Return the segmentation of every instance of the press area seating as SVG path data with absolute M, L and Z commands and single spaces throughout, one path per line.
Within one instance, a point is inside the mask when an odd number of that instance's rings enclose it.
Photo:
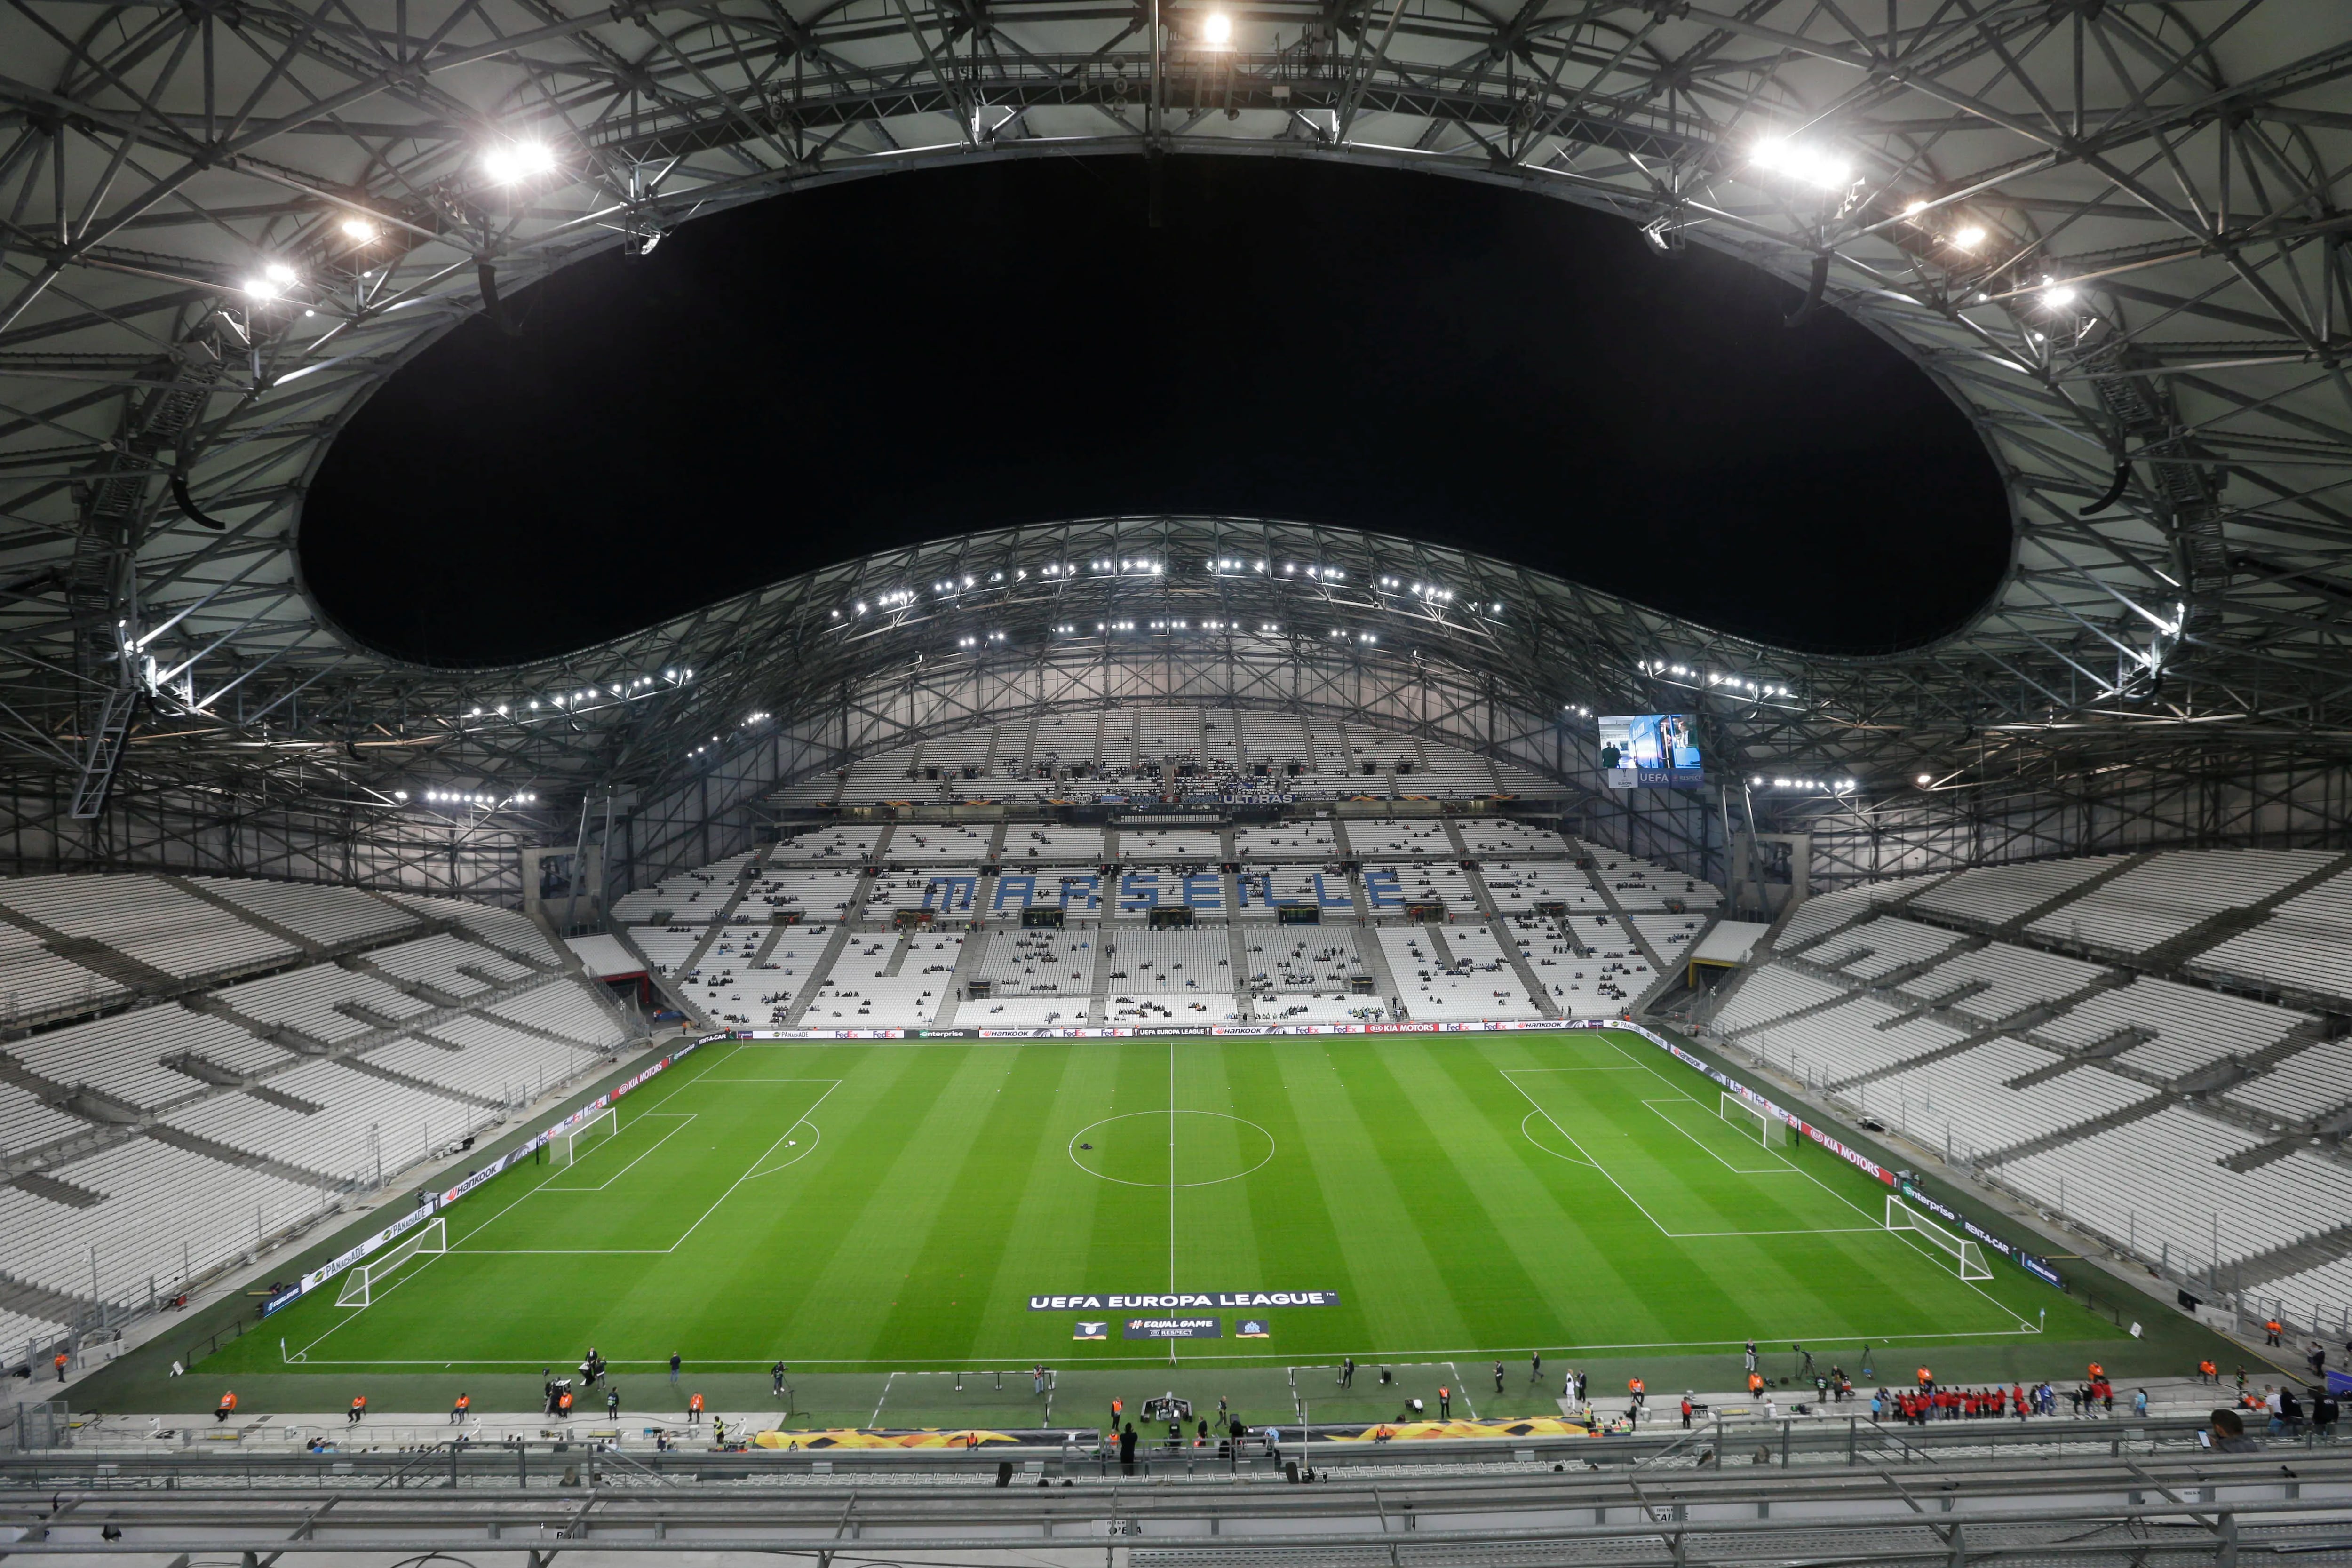
M 2352 1306 L 2352 1046 L 2335 999 L 2352 979 L 2352 858 L 2331 852 L 2174 850 L 1994 867 L 1854 887 L 1806 900 L 1781 921 L 1769 947 L 1719 995 L 1699 1029 L 1805 1079 L 1834 1100 L 1973 1168 L 1976 1174 L 2179 1276 L 2220 1279 L 2313 1327 L 2337 1325 Z
M 1516 763 L 1435 742 L 1338 721 L 1307 721 L 1294 714 L 1178 706 L 1124 706 L 1004 721 L 821 768 L 776 792 L 772 801 L 782 807 L 952 802 L 1016 804 L 1186 795 L 1232 799 L 1556 798 L 1559 787 Z
M 0 1311 L 0 1364 L 13 1363 L 67 1334 L 100 1306 L 119 1317 L 331 1211 L 353 1184 L 373 1184 L 499 1119 L 513 1104 L 599 1068 L 629 1037 L 610 1004 L 572 974 L 546 934 L 520 914 L 460 900 L 238 879 L 95 875 L 0 879 L 0 981 L 16 984 L 18 1033 L 0 1045 L 0 1152 L 13 1177 L 0 1191 L 0 1289 L 16 1288 L 13 1309 Z M 25 1308 L 28 1300 L 58 1303 L 51 1316 Z

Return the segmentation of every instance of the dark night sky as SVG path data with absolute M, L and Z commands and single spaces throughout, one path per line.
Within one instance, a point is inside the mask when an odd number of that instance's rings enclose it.
M 1989 595 L 2007 559 L 2007 516 L 1996 471 L 1961 414 L 1898 353 L 1833 312 L 1785 330 L 1794 291 L 1705 249 L 1661 258 L 1626 224 L 1546 198 L 1424 175 L 1263 159 L 1171 159 L 1162 229 L 1145 226 L 1140 162 L 1064 159 L 886 176 L 774 200 L 685 226 L 643 260 L 607 253 L 519 296 L 520 340 L 468 321 L 391 379 L 330 450 L 300 523 L 304 571 L 328 612 L 369 644 L 440 664 L 493 663 L 562 651 L 867 550 L 993 526 L 1117 511 L 1213 510 L 1360 526 L 1482 550 L 1744 634 L 1838 651 L 1919 643 L 1955 625 Z

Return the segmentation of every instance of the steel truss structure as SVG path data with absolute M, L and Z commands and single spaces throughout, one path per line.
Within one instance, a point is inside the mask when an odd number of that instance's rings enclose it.
M 0 26 L 0 856 L 19 868 L 155 862 L 508 890 L 515 844 L 573 839 L 591 797 L 643 821 L 640 868 L 659 870 L 706 800 L 719 822 L 820 753 L 944 724 L 958 705 L 1074 701 L 1085 668 L 1104 692 L 1214 689 L 1243 702 L 1303 679 L 1301 700 L 1478 742 L 1575 776 L 1586 757 L 1561 721 L 1603 711 L 1693 710 L 1729 778 L 1797 779 L 1736 805 L 1760 826 L 1811 823 L 1851 873 L 2119 842 L 2273 841 L 2339 833 L 2347 732 L 2347 279 L 2338 193 L 2352 150 L 2352 17 L 2328 0 L 1887 0 L 1873 6 L 1686 0 L 630 0 L 593 9 L 543 0 L 16 0 Z M 303 490 L 325 447 L 367 391 L 452 323 L 593 250 L 649 247 L 690 216 L 824 182 L 972 160 L 1095 153 L 1338 158 L 1494 182 L 1622 214 L 1670 258 L 1693 243 L 1728 251 L 1805 290 L 1791 318 L 1843 310 L 1906 349 L 1972 416 L 2010 486 L 2016 544 L 2004 584 L 1972 626 L 1932 647 L 1856 660 L 1765 647 L 1493 562 L 1363 534 L 1217 518 L 1105 520 L 979 537 L 845 564 L 567 658 L 499 672 L 421 669 L 352 646 L 309 602 L 294 547 Z M 1596 812 L 1683 862 L 1704 850 L 1707 811 L 1637 800 Z
M 1284 1454 L 1321 1467 L 1323 1485 L 1234 1484 L 1213 1456 L 1192 1460 L 1224 1485 L 1186 1485 L 1185 1459 L 1152 1459 L 1150 1479 L 1119 1481 L 1089 1456 L 1005 1449 L 1073 1485 L 999 1489 L 997 1453 L 871 1468 L 835 1451 L 868 1485 L 810 1474 L 803 1453 L 599 1455 L 596 1445 L 437 1445 L 394 1455 L 257 1456 L 104 1450 L 108 1470 L 90 1475 L 98 1456 L 27 1457 L 0 1470 L 0 1516 L 10 1527 L 12 1561 L 174 1552 L 390 1563 L 423 1553 L 528 1552 L 532 1563 L 656 1561 L 681 1552 L 756 1552 L 824 1563 L 1027 1563 L 1098 1552 L 1139 1566 L 1195 1561 L 1297 1563 L 1486 1561 L 1500 1547 L 1545 1562 L 1672 1565 L 1795 1561 L 1962 1568 L 1973 1560 L 2144 1568 L 2238 1563 L 2242 1554 L 2339 1563 L 2352 1550 L 2343 1511 L 2352 1476 L 2325 1447 L 2246 1458 L 2151 1453 L 2145 1431 L 2020 1457 L 1949 1460 L 1911 1450 L 1896 1434 L 1833 1421 L 1821 1454 L 1781 1454 L 1771 1467 L 1750 1467 L 1744 1445 L 1782 1436 L 1765 1423 L 1650 1445 L 1602 1469 L 1577 1462 L 1534 1475 L 1475 1475 L 1482 1457 L 1453 1451 L 1454 1477 L 1415 1479 L 1402 1457 L 1365 1479 L 1339 1443 Z M 1690 1468 L 1696 1448 L 1720 1445 L 1717 1467 Z M 1538 1450 L 1547 1462 L 1581 1450 L 1554 1444 Z

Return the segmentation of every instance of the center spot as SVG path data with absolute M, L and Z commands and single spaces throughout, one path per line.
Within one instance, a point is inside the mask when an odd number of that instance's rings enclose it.
M 1083 1169 L 1103 1179 L 1126 1184 L 1158 1187 L 1206 1185 L 1234 1180 L 1257 1169 L 1273 1158 L 1274 1139 L 1255 1122 L 1223 1113 L 1192 1110 L 1133 1112 L 1098 1121 L 1080 1130 L 1069 1142 L 1070 1158 Z

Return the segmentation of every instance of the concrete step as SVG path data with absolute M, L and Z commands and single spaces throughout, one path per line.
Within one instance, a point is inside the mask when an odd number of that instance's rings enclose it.
M 70 1207 L 84 1209 L 94 1207 L 105 1200 L 104 1194 L 61 1180 L 46 1173 L 32 1172 L 16 1177 L 10 1184 L 41 1198 Z
M 0 1310 L 63 1325 L 73 1325 L 96 1310 L 96 1303 L 89 1299 L 40 1286 L 0 1271 Z
M 148 1136 L 156 1142 L 226 1163 L 239 1165 L 263 1172 L 284 1179 L 331 1192 L 341 1191 L 346 1184 L 324 1173 L 279 1161 L 173 1128 L 158 1125 L 148 1130 Z
M 1991 928 L 1993 935 L 2009 936 L 2023 931 L 2032 924 L 2147 862 L 2155 852 L 2149 851 L 2126 856 L 2115 865 Z
M 315 956 L 323 955 L 327 950 L 324 945 L 300 932 L 245 908 L 202 883 L 186 878 L 159 873 L 159 879 L 193 898 L 219 909 L 243 922 L 291 944 L 299 951 Z
M 2177 1097 L 2168 1093 L 2159 1093 L 2106 1114 L 1983 1154 L 1976 1163 L 1980 1166 L 2009 1163 L 2155 1115 L 2175 1102 Z

